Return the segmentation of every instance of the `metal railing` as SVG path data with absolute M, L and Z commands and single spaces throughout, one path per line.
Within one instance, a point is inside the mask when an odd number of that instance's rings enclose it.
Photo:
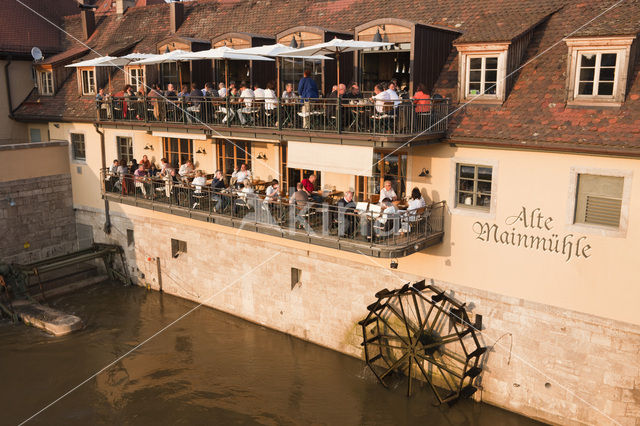
M 395 257 L 413 252 L 440 241 L 444 230 L 445 201 L 432 204 L 423 209 L 408 211 L 402 210 L 389 214 L 372 211 L 355 211 L 355 203 L 345 206 L 331 202 L 315 203 L 310 201 L 296 203 L 282 197 L 271 199 L 262 194 L 245 192 L 235 189 L 215 191 L 206 186 L 199 187 L 167 178 L 153 178 L 130 175 L 114 175 L 101 170 L 102 194 L 110 200 L 231 226 L 326 246 L 333 246 L 359 252 L 358 248 L 389 252 L 386 257 Z
M 449 99 L 401 99 L 393 101 L 384 101 L 365 99 L 346 99 L 330 98 L 301 100 L 238 98 L 184 97 L 170 99 L 146 97 L 112 97 L 96 102 L 98 121 L 128 121 L 150 123 L 167 123 L 188 125 L 201 124 L 216 126 L 262 128 L 316 132 L 343 133 L 382 135 L 407 135 L 441 133 L 447 130 Z

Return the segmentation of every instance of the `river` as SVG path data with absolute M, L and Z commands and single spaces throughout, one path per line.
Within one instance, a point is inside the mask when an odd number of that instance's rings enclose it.
M 405 388 L 386 389 L 377 383 L 362 361 L 251 323 L 209 308 L 201 307 L 33 418 L 28 424 L 174 424 L 349 425 L 532 425 L 538 423 L 495 407 L 467 400 L 453 406 L 432 406 L 433 397 L 426 387 L 419 388 L 409 400 L 404 394 Z M 19 424 L 194 307 L 192 302 L 136 287 L 124 288 L 116 283 L 104 283 L 49 302 L 53 307 L 80 316 L 87 326 L 82 330 L 61 338 L 54 338 L 34 328 L 0 321 L 0 381 L 3 385 L 0 424 Z

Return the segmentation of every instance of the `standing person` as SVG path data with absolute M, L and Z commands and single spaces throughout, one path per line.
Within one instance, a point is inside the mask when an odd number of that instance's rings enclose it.
M 310 114 L 311 110 L 309 100 L 312 99 L 317 99 L 319 96 L 317 85 L 314 79 L 310 77 L 312 72 L 308 69 L 306 69 L 303 74 L 303 77 L 300 81 L 298 85 L 298 92 L 304 103 L 302 109 L 303 120 L 303 124 L 305 128 L 309 128 L 310 124 Z

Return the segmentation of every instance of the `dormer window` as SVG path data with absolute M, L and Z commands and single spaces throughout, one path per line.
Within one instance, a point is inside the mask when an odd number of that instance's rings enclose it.
M 52 71 L 37 71 L 37 82 L 40 95 L 54 95 L 53 75 Z
M 624 101 L 629 63 L 630 48 L 634 37 L 608 37 L 600 39 L 586 38 L 567 39 L 565 40 L 569 48 L 568 97 L 567 102 L 571 105 L 611 105 L 618 106 Z
M 92 95 L 96 93 L 95 73 L 94 69 L 80 69 L 81 75 L 81 85 L 82 95 Z
M 461 101 L 475 100 L 473 102 L 490 103 L 500 103 L 504 101 L 506 90 L 505 78 L 506 74 L 506 62 L 509 43 L 498 43 L 494 44 L 463 44 L 455 46 L 459 52 L 459 97 Z
M 144 71 L 144 67 L 127 67 L 127 83 L 131 85 L 136 91 L 137 88 L 145 86 Z

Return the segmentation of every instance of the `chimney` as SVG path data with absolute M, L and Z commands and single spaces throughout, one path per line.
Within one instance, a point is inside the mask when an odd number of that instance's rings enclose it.
M 170 28 L 172 33 L 176 33 L 183 22 L 184 18 L 184 6 L 182 2 L 178 2 L 174 1 L 175 2 L 170 3 Z
M 131 7 L 135 6 L 136 1 L 134 0 L 115 0 L 116 7 L 116 11 L 117 15 L 123 15 L 128 8 Z
M 84 10 L 84 8 L 81 12 L 81 18 L 83 34 L 86 41 L 93 33 L 95 29 L 95 18 L 93 10 Z

